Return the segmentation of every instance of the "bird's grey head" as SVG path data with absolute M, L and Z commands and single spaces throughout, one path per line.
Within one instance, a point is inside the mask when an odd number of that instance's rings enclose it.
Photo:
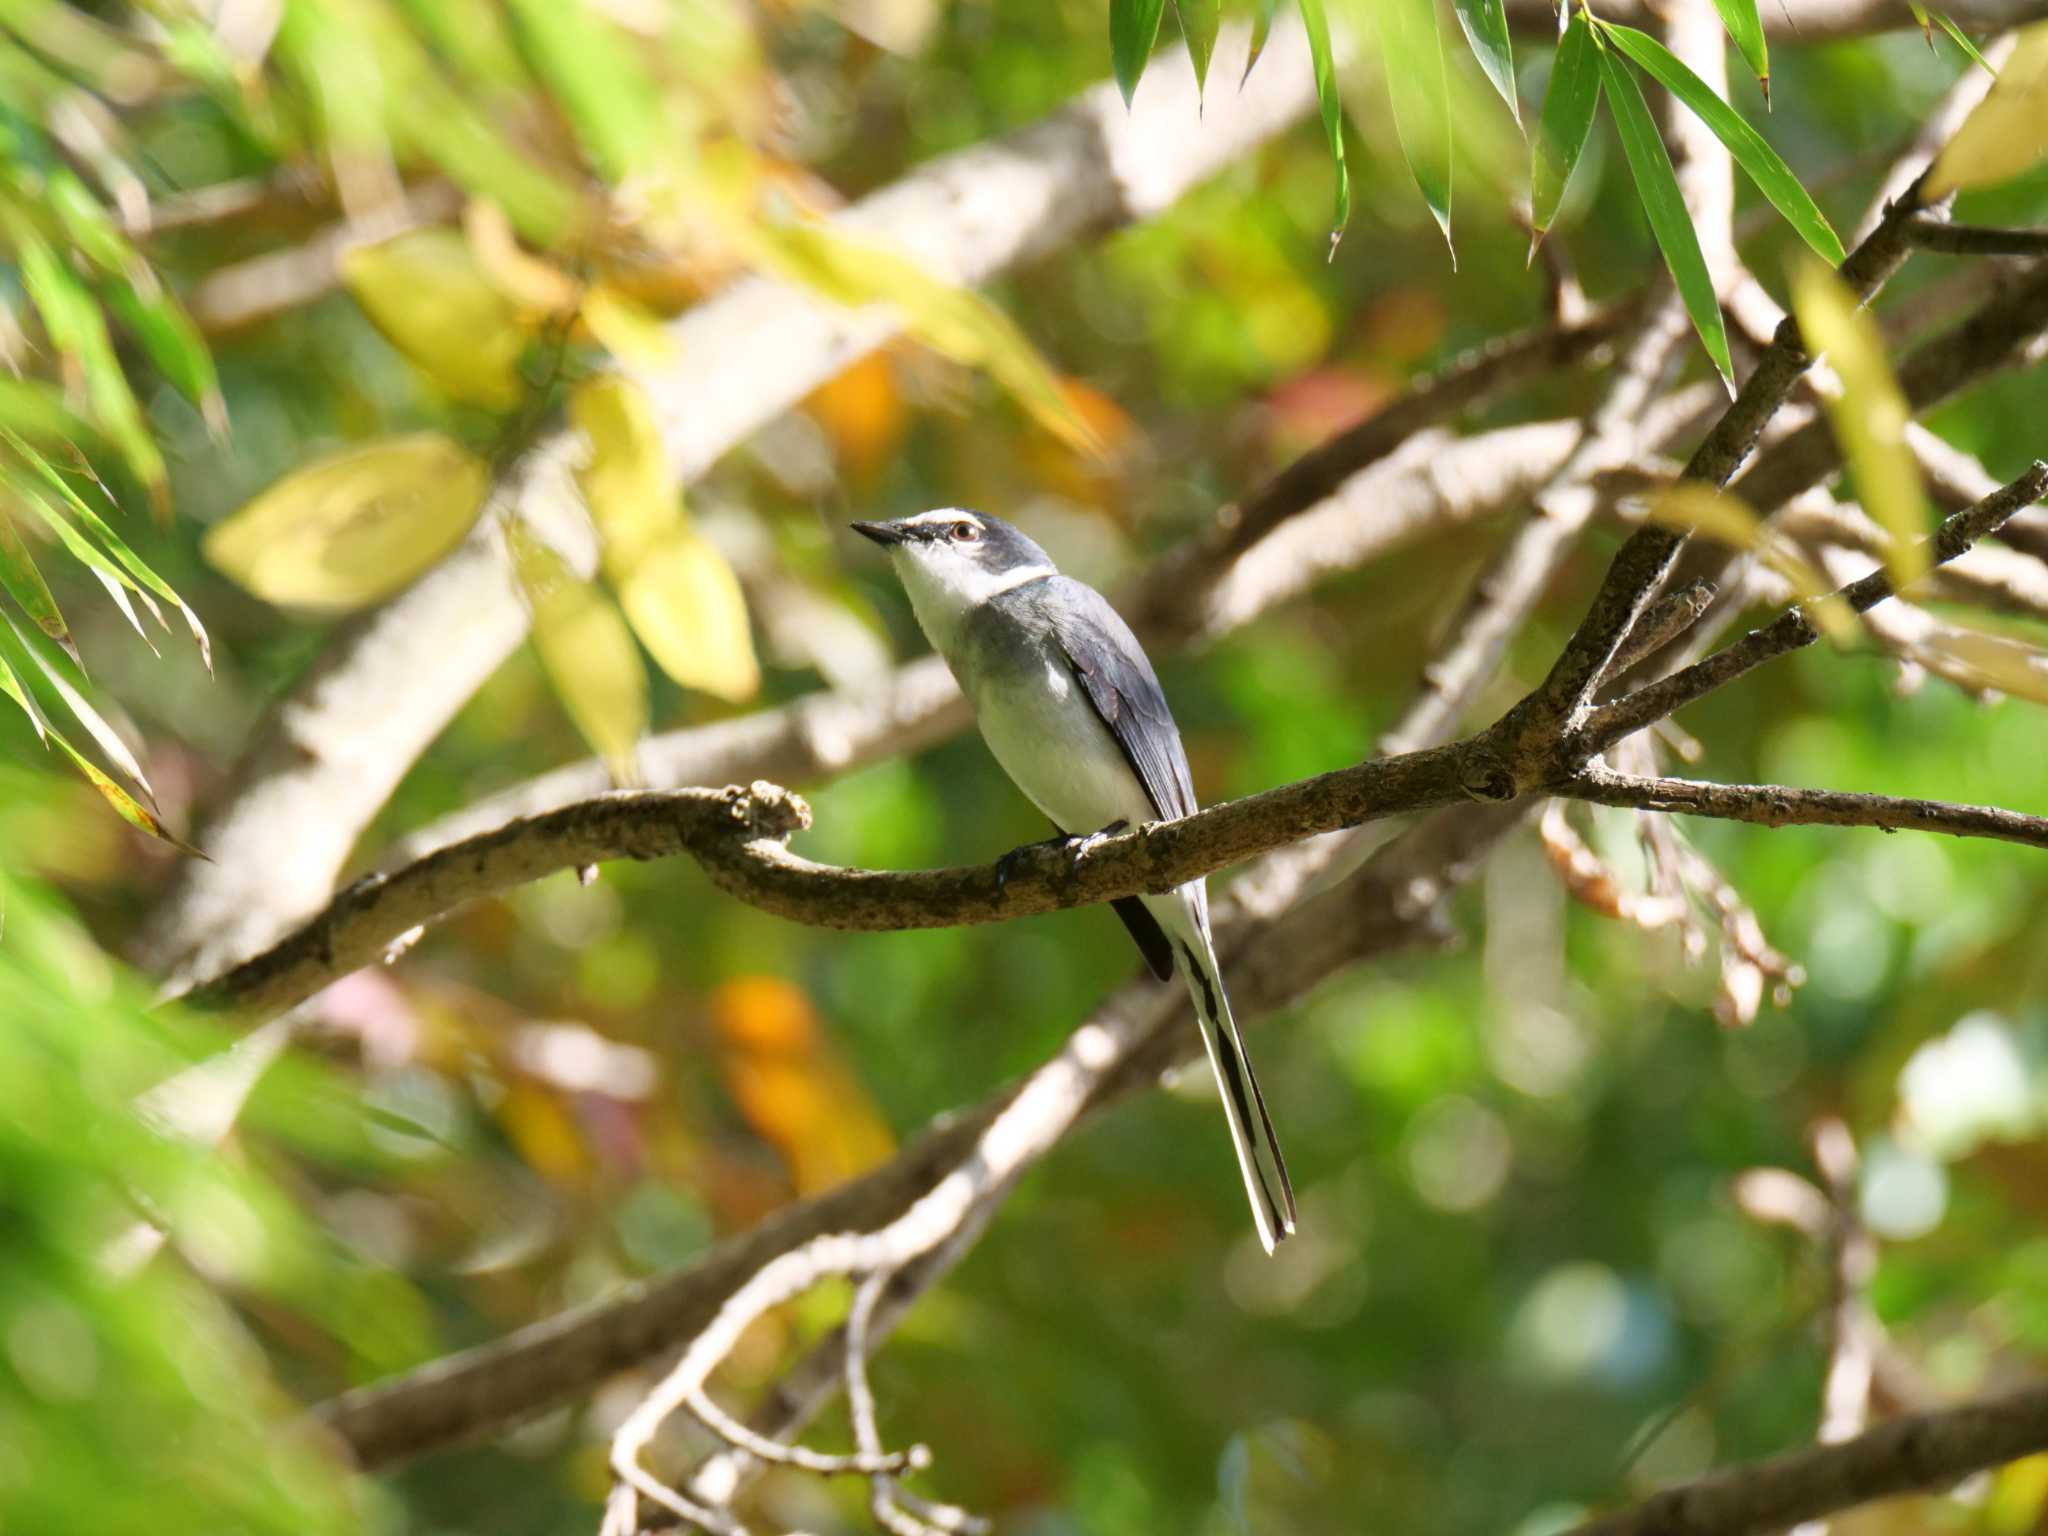
M 939 509 L 888 522 L 855 522 L 853 529 L 886 549 L 926 634 L 941 651 L 948 651 L 967 615 L 992 598 L 1017 586 L 1055 574 L 1052 560 L 1040 546 L 1008 522 L 984 514 L 957 509 Z

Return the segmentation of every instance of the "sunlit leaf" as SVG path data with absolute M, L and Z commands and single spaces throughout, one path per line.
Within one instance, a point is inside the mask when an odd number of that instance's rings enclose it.
M 113 311 L 140 342 L 157 369 L 189 400 L 198 407 L 210 431 L 218 438 L 225 434 L 228 419 L 213 357 L 195 322 L 164 290 L 123 280 L 107 283 L 104 294 Z
M 1254 14 L 1247 58 L 1239 83 L 1241 88 L 1261 56 L 1269 40 L 1277 8 L 1277 0 L 1254 0 Z
M 499 411 L 512 410 L 525 395 L 519 364 L 530 330 L 513 303 L 491 282 L 460 232 L 437 226 L 349 252 L 341 262 L 343 282 L 376 326 L 404 355 L 453 398 Z
M 1446 64 L 1434 0 L 1371 0 L 1368 6 L 1377 22 L 1389 102 L 1405 161 L 1456 262 L 1451 237 L 1453 177 L 1453 135 Z
M 1298 0 L 1310 50 L 1319 108 L 1335 171 L 1336 189 L 1329 248 L 1332 258 L 1348 224 L 1351 211 L 1351 194 L 1343 132 L 1343 108 L 1327 14 L 1322 0 Z
M 1483 72 L 1506 104 L 1518 127 L 1521 121 L 1510 39 L 1502 0 L 1455 0 L 1455 9 L 1461 28 Z
M 1793 306 L 1808 351 L 1825 357 L 1841 382 L 1840 395 L 1823 401 L 1865 511 L 1892 536 L 1885 560 L 1894 588 L 1902 588 L 1926 572 L 1926 552 L 1919 542 L 1927 528 L 1927 511 L 1918 464 L 1905 438 L 1911 412 L 1890 368 L 1878 325 L 1831 269 L 1809 257 L 1794 263 L 1791 286 Z
M 1767 46 L 1756 0 L 1714 0 L 1714 4 L 1726 30 L 1757 80 L 1767 105 L 1769 100 L 1769 66 Z
M 790 222 L 756 227 L 751 236 L 757 258 L 785 277 L 838 302 L 854 305 L 882 302 L 896 306 L 912 335 L 958 362 L 985 369 L 1044 426 L 1081 450 L 1092 452 L 1098 449 L 1086 424 L 1071 409 L 1055 375 L 1025 335 L 1003 311 L 973 290 L 942 282 L 899 253 L 858 243 L 820 224 Z
M 1928 659 L 1939 666 L 1945 676 L 1974 679 L 2006 695 L 2048 704 L 2048 657 L 2039 648 L 2011 638 L 1957 626 L 1945 626 L 1922 641 L 1920 648 L 1933 653 Z
M 1593 34 L 1583 13 L 1574 10 L 1558 47 L 1532 147 L 1532 260 L 1536 248 L 1554 220 L 1571 175 L 1578 162 L 1592 126 L 1600 90 L 1600 68 Z
M 578 317 L 590 334 L 610 355 L 628 365 L 645 368 L 658 368 L 674 364 L 677 346 L 658 316 L 624 295 L 615 284 L 600 282 L 592 284 L 582 296 Z
M 1164 0 L 1110 0 L 1110 35 L 1114 76 L 1128 108 L 1155 43 L 1164 7 Z
M 80 523 L 119 564 L 101 569 L 105 557 L 80 554 L 121 602 L 119 587 L 137 592 L 161 624 L 163 619 L 150 598 L 152 593 L 177 607 L 199 649 L 204 663 L 211 672 L 210 639 L 197 614 L 169 584 L 134 553 L 106 521 L 43 456 L 12 432 L 0 427 L 0 439 L 37 473 L 43 484 L 56 491 L 70 517 Z M 76 553 L 72 538 L 79 537 L 59 510 L 36 496 L 32 503 L 47 523 L 57 528 L 61 540 Z M 0 475 L 20 490 L 20 482 L 7 475 L 5 467 L 0 465 Z
M 2048 21 L 2038 21 L 2019 31 L 2017 43 L 1990 90 L 1936 158 L 1923 190 L 1930 200 L 1958 190 L 1988 185 L 2016 177 L 2048 158 Z
M 618 609 L 598 587 L 579 578 L 554 551 L 515 518 L 507 529 L 515 566 L 532 615 L 534 646 L 563 706 L 586 741 L 603 758 L 614 781 L 625 786 L 640 780 L 634 751 L 648 721 L 647 678 L 638 652 Z
M 666 673 L 684 686 L 735 702 L 750 698 L 759 690 L 760 674 L 751 636 L 745 597 L 737 577 L 722 552 L 699 534 L 679 529 L 660 540 L 634 568 L 616 581 L 622 606 L 635 632 Z
M 1935 18 L 1944 31 L 1972 62 L 1996 79 L 1999 72 L 1992 67 L 1973 42 L 1945 12 Z
M 1688 313 L 1727 388 L 1733 393 L 1732 363 L 1720 308 L 1708 269 L 1664 144 L 1634 76 L 1613 50 L 1598 50 L 1603 87 L 1613 110 L 1618 132 L 1647 218 Z
M 1219 32 L 1221 17 L 1221 0 L 1173 0 L 1198 85 L 1198 95 L 1205 89 L 1207 74 Z
M 1909 13 L 1920 27 L 1923 33 L 1923 37 L 1931 50 L 1933 46 L 1931 13 L 1917 0 L 1906 0 Z
M 753 696 L 760 680 L 743 591 L 728 562 L 716 547 L 688 528 L 680 510 L 680 488 L 669 470 L 652 412 L 641 389 L 622 378 L 606 375 L 582 385 L 571 399 L 572 418 L 584 435 L 590 454 L 578 471 L 579 484 L 601 537 L 604 567 L 633 629 L 664 671 L 684 686 L 735 701 Z
M 11 378 L 0 374 L 0 429 L 11 431 L 30 442 L 53 448 L 60 445 L 92 443 L 95 429 L 67 405 L 62 390 L 49 382 L 28 378 Z
M 641 62 L 640 52 L 583 0 L 510 0 L 509 6 L 526 59 L 567 115 L 586 154 L 607 180 L 615 184 L 659 161 L 665 145 L 655 86 Z
M 1782 214 L 1810 248 L 1832 265 L 1838 265 L 1845 255 L 1838 236 L 1791 170 L 1757 131 L 1678 58 L 1653 37 L 1623 25 L 1601 23 L 1603 36 L 1665 87 L 1713 132 L 1757 187 Z
M 1761 561 L 1784 578 L 1822 633 L 1841 643 L 1854 638 L 1858 628 L 1856 612 L 1834 592 L 1830 583 L 1790 542 L 1771 528 L 1739 496 L 1695 482 L 1678 482 L 1655 496 L 1646 513 L 1653 522 L 1687 533 L 1696 532 L 1730 548 L 1756 554 Z
M 664 534 L 679 526 L 679 484 L 670 470 L 651 405 L 641 388 L 622 376 L 605 374 L 582 383 L 569 396 L 570 419 L 585 439 L 587 455 L 576 471 L 577 482 L 598 533 L 606 571 L 615 578 L 631 570 Z
M 272 603 L 339 613 L 375 602 L 398 591 L 461 541 L 474 522 L 488 485 L 488 467 L 451 440 L 433 432 L 388 439 L 343 452 L 287 475 L 210 531 L 202 544 L 208 560 L 246 589 Z
M 472 198 L 463 207 L 462 228 L 470 250 L 487 280 L 522 310 L 536 316 L 551 317 L 574 311 L 581 298 L 583 286 L 566 271 L 524 250 L 509 219 L 500 206 L 489 199 Z
M 100 581 L 133 628 L 148 644 L 149 638 L 138 617 L 128 594 L 140 590 L 130 576 L 109 556 L 97 547 L 32 485 L 0 463 L 0 484 L 6 487 L 8 503 L 45 524 L 73 558 L 79 560 Z
M 13 656 L 18 666 L 24 659 L 35 668 L 87 732 L 109 761 L 140 789 L 150 809 L 155 810 L 155 794 L 142 767 L 126 743 L 57 664 L 36 647 L 9 618 L 4 623 L 14 643 Z
M 59 608 L 4 505 L 0 505 L 0 584 L 38 627 L 77 660 L 78 652 Z
M 165 464 L 116 355 L 101 309 L 91 293 L 29 221 L 1 202 L 0 222 L 13 245 L 23 285 L 56 348 L 76 365 L 83 377 L 93 418 L 116 448 L 131 472 L 155 495 L 162 495 L 166 482 Z
M 199 851 L 172 834 L 155 813 L 118 784 L 64 735 L 49 719 L 36 702 L 25 678 L 31 663 L 19 636 L 10 625 L 0 625 L 0 693 L 10 698 L 27 713 L 41 740 L 60 749 L 123 821 L 191 856 L 204 857 Z

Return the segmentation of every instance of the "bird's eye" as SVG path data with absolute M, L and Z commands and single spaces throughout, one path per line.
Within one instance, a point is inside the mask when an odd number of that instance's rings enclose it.
M 950 531 L 950 536 L 954 542 L 966 544 L 977 541 L 980 536 L 979 530 L 971 523 L 963 521 L 953 525 Z

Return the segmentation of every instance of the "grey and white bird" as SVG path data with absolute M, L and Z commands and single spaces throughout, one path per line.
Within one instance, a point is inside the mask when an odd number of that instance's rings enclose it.
M 942 508 L 891 522 L 854 522 L 853 529 L 887 549 L 919 623 L 969 697 L 985 742 L 1009 777 L 1066 838 L 1186 816 L 1197 810 L 1186 753 L 1154 670 L 1132 631 L 1101 593 L 1057 571 L 1046 551 L 1012 525 L 986 514 Z M 1294 1199 L 1277 1140 L 1232 1013 L 1211 938 L 1205 882 L 1198 878 L 1169 893 L 1126 898 L 1112 903 L 1154 974 L 1164 981 L 1178 970 L 1190 993 L 1261 1240 L 1268 1253 L 1295 1228 Z

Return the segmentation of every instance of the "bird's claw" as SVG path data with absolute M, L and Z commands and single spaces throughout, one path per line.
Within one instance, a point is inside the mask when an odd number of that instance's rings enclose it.
M 995 865 L 996 896 L 1001 897 L 1019 864 L 1042 848 L 1064 849 L 1068 856 L 1068 874 L 1075 874 L 1082 858 L 1095 847 L 1127 830 L 1129 825 L 1128 821 L 1118 820 L 1093 833 L 1082 835 L 1061 835 L 1039 842 L 1015 848 L 1000 856 Z

